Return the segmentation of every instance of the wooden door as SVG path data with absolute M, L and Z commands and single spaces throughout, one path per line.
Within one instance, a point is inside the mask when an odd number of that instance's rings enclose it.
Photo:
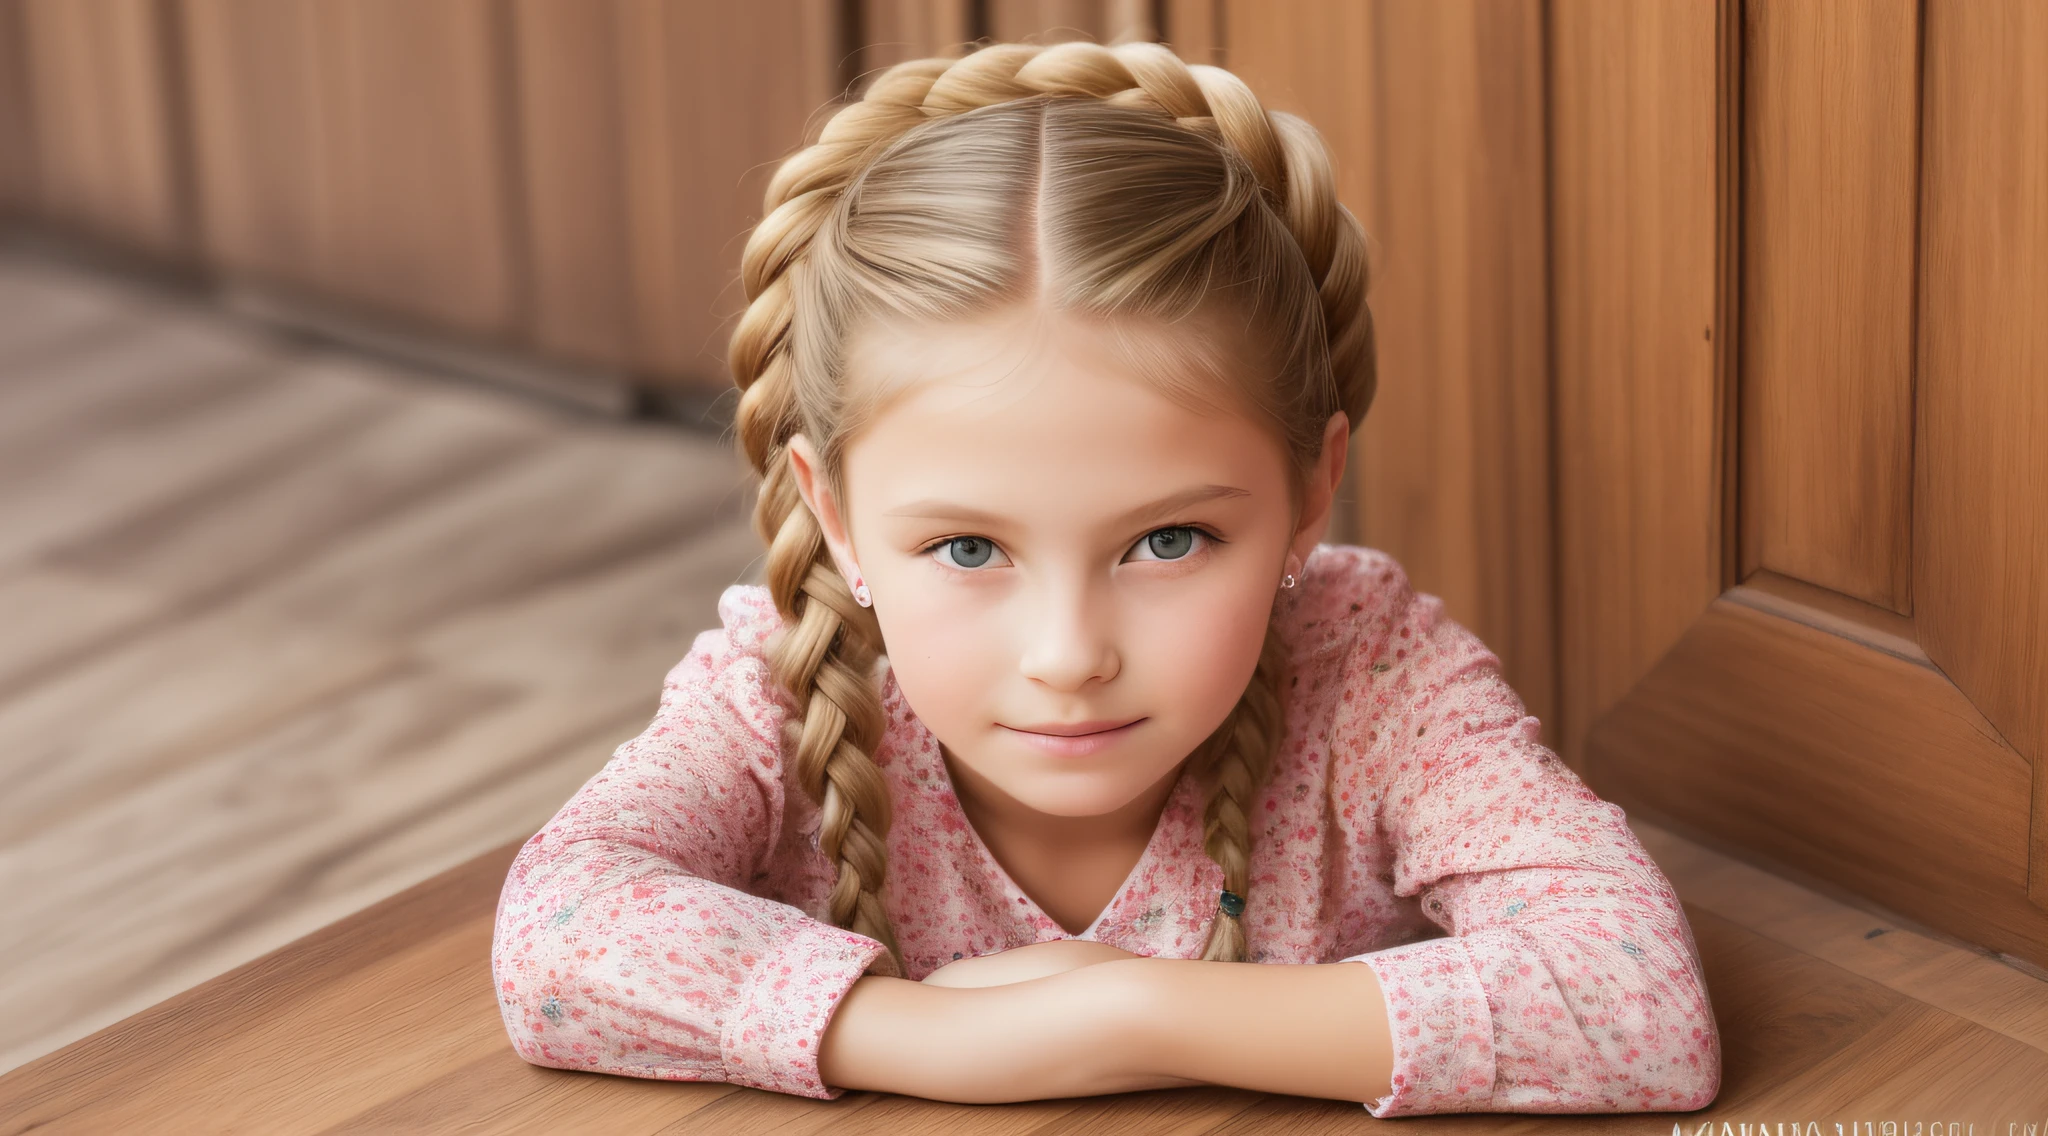
M 1606 797 L 1810 880 L 1851 890 L 1943 932 L 2048 965 L 2048 510 L 2048 112 L 2048 9 L 2029 0 L 1896 0 L 1851 8 L 1790 0 L 1712 5 L 1630 5 L 1561 0 L 1550 7 L 1551 230 L 1562 694 L 1566 755 Z

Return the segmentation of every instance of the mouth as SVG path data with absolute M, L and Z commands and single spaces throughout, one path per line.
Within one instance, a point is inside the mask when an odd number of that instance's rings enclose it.
M 1073 723 L 1046 723 L 1023 727 L 1001 726 L 1027 744 L 1059 756 L 1087 756 L 1113 745 L 1127 737 L 1148 719 L 1141 717 L 1121 722 L 1107 720 Z

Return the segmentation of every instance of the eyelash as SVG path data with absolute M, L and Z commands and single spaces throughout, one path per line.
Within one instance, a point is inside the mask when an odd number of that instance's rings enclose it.
M 1221 545 L 1229 543 L 1205 526 L 1193 524 L 1161 526 L 1149 531 L 1130 547 L 1134 548 L 1159 532 L 1185 530 L 1198 534 L 1213 545 Z M 920 556 L 931 556 L 939 549 L 957 540 L 966 539 L 975 534 L 961 534 L 935 540 L 920 549 Z M 980 568 L 964 568 L 949 564 L 940 563 L 942 567 L 958 572 L 968 573 L 980 571 Z M 1162 560 L 1161 563 L 1175 563 L 1189 559 L 1202 550 L 1198 549 L 1185 556 L 1171 560 Z M 994 541 L 989 540 L 990 544 L 1000 548 Z M 988 540 L 985 536 L 975 539 Z

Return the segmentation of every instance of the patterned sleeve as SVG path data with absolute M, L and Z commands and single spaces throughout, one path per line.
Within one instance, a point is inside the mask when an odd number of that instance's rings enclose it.
M 1720 1086 L 1720 1043 L 1692 933 L 1674 891 L 1626 824 L 1621 807 L 1602 800 L 1539 741 L 1539 724 L 1500 674 L 1498 658 L 1469 631 L 1445 616 L 1439 598 L 1412 592 L 1399 567 L 1384 559 L 1379 618 L 1354 663 L 1364 697 L 1363 758 L 1341 777 L 1353 800 L 1377 800 L 1377 838 L 1391 846 L 1395 894 L 1418 897 L 1423 914 L 1449 934 L 1349 958 L 1372 965 L 1386 996 L 1395 1052 L 1392 1092 L 1367 1106 L 1375 1117 L 1457 1112 L 1616 1112 L 1693 1110 L 1711 1103 Z
M 818 1069 L 819 1043 L 840 1000 L 885 947 L 875 940 L 819 921 L 795 907 L 742 890 L 769 853 L 784 812 L 776 711 L 768 700 L 764 659 L 739 648 L 730 628 L 745 616 L 746 601 L 729 592 L 720 607 L 728 628 L 704 632 L 667 677 L 654 721 L 611 758 L 519 852 L 500 896 L 491 964 L 503 1019 L 517 1054 L 538 1065 L 682 1081 L 718 1081 L 827 1100 L 844 1094 L 823 1084 Z

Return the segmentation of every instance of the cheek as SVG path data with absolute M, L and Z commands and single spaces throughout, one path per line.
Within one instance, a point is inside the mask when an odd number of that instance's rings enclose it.
M 1195 742 L 1208 735 L 1233 708 L 1252 676 L 1272 613 L 1272 598 L 1256 579 L 1218 580 L 1216 585 L 1176 596 L 1172 602 L 1140 609 L 1130 625 L 1131 634 L 1125 647 L 1127 667 L 1151 677 L 1149 695 L 1162 712 L 1174 713 Z
M 1006 665 L 999 645 L 1004 641 L 984 605 L 946 601 L 946 588 L 911 588 L 895 591 L 887 607 L 877 611 L 891 666 L 904 696 L 927 727 L 943 740 L 962 737 L 961 724 L 976 724 L 984 714 L 988 693 L 995 688 Z

